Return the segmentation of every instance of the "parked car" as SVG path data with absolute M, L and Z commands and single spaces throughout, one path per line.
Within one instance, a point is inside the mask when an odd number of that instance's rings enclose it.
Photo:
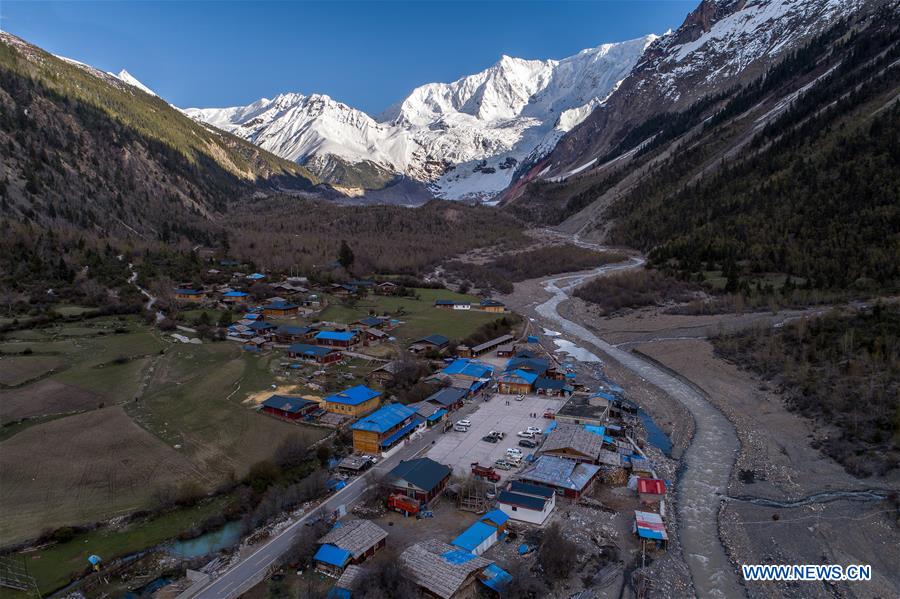
M 454 425 L 453 430 L 457 432 L 468 432 L 468 427 L 460 425 L 461 424 L 458 424 Z
M 518 401 L 523 401 L 525 398 L 525 396 L 520 394 L 521 395 L 516 396 L 515 400 Z
M 511 457 L 515 456 L 516 457 L 521 458 L 523 454 L 521 450 L 517 448 L 513 447 L 512 448 L 508 448 L 506 452 L 507 456 Z
M 536 435 L 541 435 L 542 433 L 542 429 L 538 427 L 534 426 L 530 426 L 526 428 L 526 432 L 530 432 Z
M 519 446 L 532 449 L 537 447 L 539 445 L 536 441 L 529 439 L 523 439 L 518 442 Z
M 550 411 L 545 411 L 543 415 L 543 418 L 548 419 L 555 419 L 555 414 Z
M 498 443 L 499 439 L 495 436 L 491 434 L 489 434 L 481 438 L 483 439 L 481 440 L 491 443 Z
M 518 437 L 526 438 L 530 439 L 534 437 L 535 433 L 527 430 L 525 431 L 519 431 L 517 434 Z
M 460 426 L 467 427 L 471 426 L 471 421 L 468 419 L 462 419 L 458 421 L 457 420 L 456 425 Z
M 513 466 L 509 461 L 503 459 L 499 459 L 494 462 L 494 468 L 505 470 L 511 470 Z

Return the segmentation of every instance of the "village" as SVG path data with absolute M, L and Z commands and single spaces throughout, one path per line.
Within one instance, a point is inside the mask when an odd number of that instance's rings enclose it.
M 468 346 L 452 333 L 454 316 L 482 312 L 495 317 L 510 313 L 502 302 L 486 297 L 473 301 L 437 288 L 427 309 L 449 322 L 442 331 L 415 336 L 404 335 L 404 314 L 370 312 L 346 322 L 321 319 L 331 301 L 354 305 L 362 298 L 416 293 L 390 281 L 357 280 L 316 286 L 299 276 L 266 283 L 269 298 L 252 292 L 266 281 L 265 274 L 238 275 L 216 287 L 179 286 L 173 294 L 181 305 L 226 307 L 235 315 L 225 338 L 253 354 L 277 354 L 272 390 L 254 395 L 251 406 L 260 416 L 349 435 L 349 448 L 329 462 L 329 495 L 307 506 L 302 518 L 328 525 L 316 542 L 309 567 L 279 559 L 265 573 L 284 585 L 284 577 L 333 597 L 351 597 L 370 569 L 383 568 L 385 560 L 401 564 L 403 576 L 425 596 L 448 598 L 508 595 L 507 591 L 528 586 L 521 578 L 543 578 L 572 592 L 621 585 L 623 567 L 641 566 L 666 553 L 666 500 L 672 470 L 659 471 L 650 455 L 662 456 L 656 448 L 647 448 L 637 405 L 595 364 L 587 366 L 547 346 L 545 336 L 520 319 L 495 337 Z M 549 528 L 570 542 L 564 573 L 551 576 L 541 564 L 542 537 Z M 396 396 L 391 382 L 415 372 L 415 392 Z M 214 572 L 202 575 L 194 590 L 214 581 Z M 297 535 L 313 534 L 309 526 Z

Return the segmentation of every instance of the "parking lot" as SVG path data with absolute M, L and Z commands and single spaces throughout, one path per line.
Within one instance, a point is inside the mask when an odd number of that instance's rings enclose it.
M 481 403 L 476 411 L 465 417 L 472 422 L 467 433 L 451 430 L 441 435 L 427 454 L 429 458 L 453 468 L 456 475 L 468 475 L 471 463 L 478 462 L 482 465 L 491 466 L 497 459 L 505 457 L 507 448 L 515 447 L 521 450 L 524 457 L 537 450 L 518 446 L 517 432 L 526 430 L 530 425 L 544 429 L 552 421 L 542 418 L 545 411 L 555 412 L 564 403 L 563 399 L 532 395 L 526 396 L 523 401 L 515 401 L 515 395 L 501 395 L 497 394 L 490 401 Z M 506 433 L 506 438 L 496 443 L 491 443 L 481 439 L 491 431 L 498 431 Z M 504 479 L 514 475 L 518 469 L 506 471 L 497 469 L 497 473 Z M 534 440 L 540 442 L 541 438 L 537 436 Z M 454 422 L 460 418 L 454 418 Z

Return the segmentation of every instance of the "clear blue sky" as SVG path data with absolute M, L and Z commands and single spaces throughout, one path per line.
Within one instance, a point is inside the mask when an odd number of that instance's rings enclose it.
M 321 93 L 375 114 L 406 95 L 415 86 L 434 81 L 451 81 L 491 66 L 502 54 L 527 58 L 562 58 L 588 47 L 676 28 L 700 0 L 662 0 L 443 2 L 425 0 L 417 2 L 362 1 L 273 2 L 79 1 L 53 2 L 0 0 L 0 27 L 51 52 L 73 58 L 110 72 L 125 69 L 177 106 L 215 107 L 244 104 L 282 92 Z

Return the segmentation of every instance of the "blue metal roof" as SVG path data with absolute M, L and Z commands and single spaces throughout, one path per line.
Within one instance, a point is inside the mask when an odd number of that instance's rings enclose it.
M 482 378 L 491 376 L 494 368 L 480 362 L 463 358 L 459 358 L 450 363 L 442 372 L 449 375 L 459 375 L 468 376 L 474 378 Z
M 467 390 L 453 387 L 446 387 L 427 397 L 425 401 L 438 403 L 444 406 L 451 406 L 463 400 Z
M 540 389 L 561 390 L 571 392 L 575 389 L 566 383 L 566 381 L 547 378 L 545 377 L 538 377 L 535 383 L 535 387 Z
M 599 436 L 604 437 L 606 432 L 605 426 L 597 425 L 583 425 L 583 428 L 587 431 L 595 434 Z
M 502 526 L 504 524 L 509 520 L 509 516 L 499 509 L 495 509 L 488 512 L 478 520 L 482 522 L 490 522 L 494 524 L 498 527 Z
M 417 459 L 402 461 L 388 474 L 388 478 L 395 479 L 402 479 L 428 492 L 432 491 L 440 482 L 450 475 L 451 471 L 449 467 L 436 462 L 428 458 L 419 458 Z
M 183 288 L 179 288 L 175 290 L 175 294 L 188 295 L 198 295 L 203 294 L 203 291 L 201 290 Z
M 440 555 L 445 561 L 451 564 L 458 565 L 463 564 L 475 558 L 476 556 L 467 551 L 457 549 L 446 552 Z
M 389 404 L 384 406 L 353 424 L 351 428 L 355 430 L 383 433 L 388 431 L 410 418 L 416 413 L 414 409 L 400 404 Z M 332 401 L 329 397 L 327 400 Z
M 351 558 L 351 552 L 348 551 L 331 544 L 323 544 L 312 558 L 317 561 L 338 567 L 344 567 Z
M 447 414 L 447 409 L 441 408 L 436 411 L 430 416 L 426 419 L 431 422 L 438 420 L 442 417 Z
M 533 384 L 538 377 L 537 373 L 521 370 L 515 370 L 511 371 L 508 371 L 502 374 L 499 381 L 512 382 L 516 382 L 517 378 L 529 384 Z
M 520 478 L 545 484 L 555 487 L 580 491 L 595 477 L 600 470 L 599 466 L 591 464 L 577 463 L 567 459 L 549 455 L 541 455 L 533 464 L 520 474 Z
M 325 401 L 347 405 L 358 405 L 377 397 L 382 393 L 371 389 L 364 385 L 358 385 L 327 397 Z
M 514 357 L 508 361 L 506 371 L 521 370 L 527 370 L 535 372 L 542 375 L 549 369 L 549 363 L 547 360 L 543 359 L 528 357 Z
M 543 510 L 547 499 L 518 493 L 510 491 L 501 491 L 498 497 L 499 502 L 539 511 Z M 554 492 L 550 490 L 552 494 Z
M 486 540 L 497 532 L 496 528 L 480 521 L 473 524 L 450 543 L 469 552 L 473 551 Z
M 512 580 L 512 576 L 507 572 L 495 564 L 493 562 L 483 570 L 483 576 L 480 581 L 493 590 L 502 593 L 506 587 Z
M 309 327 L 303 326 L 283 325 L 278 327 L 278 332 L 291 335 L 304 335 L 313 330 Z
M 230 291 L 223 294 L 223 297 L 245 297 L 248 295 L 246 292 L 236 291 Z
M 356 321 L 359 323 L 366 326 L 378 326 L 384 323 L 384 319 L 377 317 L 367 317 Z
M 519 481 L 511 481 L 509 491 L 516 493 L 522 493 L 530 495 L 535 495 L 548 498 L 554 494 L 553 490 L 548 488 Z
M 288 349 L 290 353 L 307 355 L 308 356 L 324 356 L 335 351 L 332 349 L 327 347 L 317 346 L 306 344 L 291 344 Z
M 413 421 L 408 423 L 391 435 L 381 441 L 380 445 L 383 447 L 388 447 L 407 434 L 419 424 L 419 420 L 414 419 Z
M 284 301 L 279 301 L 277 302 L 273 302 L 265 306 L 264 309 L 286 310 L 299 308 L 299 305 Z
M 338 341 L 352 341 L 356 333 L 352 332 L 326 331 L 321 331 L 315 335 L 315 339 L 322 339 Z
M 416 342 L 424 342 L 439 346 L 447 345 L 450 339 L 445 336 L 437 334 L 433 334 L 422 338 Z
M 265 275 L 257 272 L 246 276 L 247 279 L 255 280 L 259 280 L 260 279 L 265 278 Z
M 262 403 L 262 406 L 280 410 L 289 413 L 296 413 L 316 402 L 298 397 L 287 396 L 283 395 L 273 395 Z

